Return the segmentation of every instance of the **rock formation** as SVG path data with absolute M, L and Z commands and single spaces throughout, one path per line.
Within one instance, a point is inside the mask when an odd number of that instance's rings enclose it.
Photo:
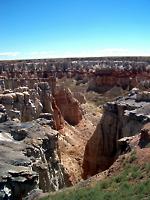
M 62 128 L 63 128 L 64 124 L 64 120 L 59 108 L 58 109 L 58 104 L 57 106 L 56 101 L 53 95 L 52 94 L 53 89 L 51 89 L 49 84 L 47 83 L 49 82 L 42 82 L 37 84 L 37 88 L 39 96 L 40 101 L 43 107 L 42 112 L 45 113 L 51 113 L 53 115 L 55 126 L 56 129 L 58 130 Z
M 118 149 L 118 154 L 121 154 L 126 153 L 134 149 L 138 149 L 136 148 L 142 149 L 148 147 L 148 146 L 150 142 L 150 123 L 146 123 L 148 124 L 144 125 L 140 131 L 140 133 L 134 136 L 125 137 L 120 139 L 117 141 Z
M 65 180 L 67 176 L 64 171 L 64 169 L 60 162 L 59 152 L 58 145 L 58 132 L 51 129 L 50 125 L 52 120 L 41 119 L 43 118 L 30 122 L 21 123 L 19 122 L 7 121 L 0 124 L 0 149 L 1 153 L 0 158 L 0 195 L 1 199 L 12 199 L 16 200 L 21 199 L 29 192 L 35 188 L 40 188 L 44 192 L 55 191 L 65 186 Z
M 56 103 L 61 112 L 63 117 L 68 123 L 72 125 L 76 125 L 81 121 L 82 117 L 82 111 L 79 102 L 74 98 L 72 93 L 71 92 L 68 88 L 57 87 L 55 92 L 54 97 L 56 101 Z
M 9 91 L 5 91 L 5 93 L 1 94 L 0 95 L 0 103 L 5 106 L 6 111 L 8 115 L 11 119 L 15 119 L 16 118 L 22 121 L 30 121 L 39 117 L 39 115 L 42 110 L 42 105 L 39 101 L 39 104 L 35 99 L 35 102 L 34 103 L 32 98 L 31 100 L 31 94 L 30 96 L 29 90 L 27 91 L 20 92 L 16 91 L 17 92 Z M 19 89 L 21 90 L 23 88 L 18 88 L 19 91 Z M 26 89 L 28 89 L 27 87 Z
M 4 61 L 0 62 L 0 148 L 1 152 L 0 157 L 0 198 L 5 199 L 21 199 L 31 191 L 36 188 L 40 189 L 44 192 L 53 191 L 69 185 L 74 184 L 81 179 L 82 165 L 83 162 L 83 178 L 93 175 L 98 172 L 107 169 L 114 161 L 123 148 L 128 146 L 127 141 L 122 137 L 135 135 L 150 119 L 149 115 L 150 111 L 150 96 L 149 92 L 139 92 L 135 87 L 150 89 L 150 69 L 149 60 L 142 58 L 138 59 L 134 58 L 102 58 L 75 58 L 73 59 L 53 59 L 14 61 Z M 97 121 L 97 115 L 89 105 L 89 110 L 86 114 L 87 104 L 85 98 L 81 91 L 71 90 L 58 83 L 69 78 L 74 81 L 76 85 L 86 85 L 87 91 L 92 90 L 111 97 L 112 92 L 116 96 L 123 94 L 124 90 L 130 90 L 134 88 L 128 97 L 120 97 L 115 101 L 104 105 L 104 114 L 94 133 L 94 131 Z M 149 135 L 144 129 L 141 135 L 139 145 L 144 146 L 149 139 Z
M 105 92 L 116 86 L 126 89 L 130 90 L 134 87 L 150 88 L 150 69 L 149 60 L 144 58 L 139 58 L 133 58 L 86 58 L 82 59 L 76 58 L 72 59 L 52 60 L 38 60 L 16 61 L 0 62 L 0 90 L 10 89 L 14 90 L 16 88 L 22 86 L 28 86 L 30 89 L 33 88 L 34 84 L 40 82 L 48 82 L 52 89 L 52 93 L 54 92 L 56 84 L 56 78 L 60 79 L 64 77 L 68 78 L 72 78 L 76 79 L 80 83 L 88 83 L 88 90 L 93 90 L 99 92 Z
M 115 102 L 107 103 L 104 106 L 104 112 L 102 118 L 98 124 L 96 129 L 94 133 L 88 142 L 85 150 L 83 168 L 84 172 L 83 177 L 86 178 L 106 169 L 113 163 L 116 158 L 118 146 L 117 141 L 121 138 L 129 136 L 132 136 L 136 134 L 140 131 L 144 124 L 148 123 L 150 120 L 150 102 L 149 93 L 146 93 L 146 99 L 145 97 L 145 93 L 133 93 L 126 97 L 122 97 L 118 98 Z M 140 99 L 139 97 L 140 94 Z
M 61 163 L 61 159 L 58 144 L 58 136 L 60 133 L 56 131 L 64 128 L 65 120 L 73 125 L 77 125 L 82 119 L 82 110 L 77 99 L 74 98 L 70 90 L 66 88 L 56 87 L 56 78 L 47 76 L 47 72 L 38 73 L 31 75 L 29 71 L 25 72 L 14 71 L 15 75 L 12 72 L 8 73 L 1 72 L 9 79 L 1 81 L 0 106 L 0 146 L 1 150 L 0 161 L 0 169 L 1 173 L 0 182 L 0 196 L 3 199 L 21 199 L 29 193 L 32 189 L 39 188 L 44 192 L 55 191 L 65 186 L 71 185 L 70 174 L 67 173 Z M 17 70 L 18 65 L 14 67 Z M 64 104 L 60 101 L 64 100 Z
M 73 96 L 73 95 L 69 89 L 65 88 L 58 87 L 53 96 L 49 85 L 48 82 L 40 82 L 39 84 L 35 84 L 35 89 L 30 89 L 27 87 L 20 87 L 15 89 L 14 92 L 10 90 L 6 91 L 2 94 L 0 94 L 0 102 L 5 108 L 7 113 L 11 120 L 16 118 L 22 121 L 22 122 L 31 121 L 35 119 L 39 118 L 41 113 L 47 113 L 52 114 L 54 119 L 54 123 L 53 127 L 58 130 L 63 128 L 64 124 L 64 120 L 73 125 L 77 125 L 80 121 L 82 118 L 82 110 L 80 106 L 80 104 Z

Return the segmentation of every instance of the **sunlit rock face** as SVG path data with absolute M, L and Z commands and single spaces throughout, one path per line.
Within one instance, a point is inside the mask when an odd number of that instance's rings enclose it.
M 88 83 L 88 90 L 93 90 L 99 92 L 105 92 L 109 90 L 114 86 L 118 86 L 128 90 L 132 89 L 133 87 L 137 87 L 150 88 L 150 68 L 149 61 L 145 58 L 123 58 L 81 58 L 67 59 L 39 60 L 17 61 L 13 61 L 9 62 L 5 61 L 0 63 L 0 90 L 10 89 L 14 90 L 15 88 L 20 87 L 26 86 L 32 89 L 35 83 L 42 82 L 48 82 L 52 90 L 52 94 L 54 92 L 56 84 L 56 78 L 60 79 L 64 77 L 69 78 L 73 78 L 79 82 L 77 83 Z
M 77 98 L 80 98 L 80 100 L 84 101 L 84 97 L 82 95 L 76 94 L 77 97 L 75 99 L 74 97 L 70 90 L 67 88 L 62 87 L 58 86 L 52 89 L 49 84 L 48 82 L 41 82 L 39 83 L 35 83 L 33 89 L 29 89 L 28 87 L 19 87 L 14 89 L 14 91 L 10 90 L 6 90 L 2 93 L 0 95 L 0 103 L 5 106 L 6 111 L 10 119 L 18 119 L 22 121 L 22 122 L 29 121 L 39 118 L 40 114 L 43 113 L 48 113 L 52 114 L 54 119 L 54 123 L 53 128 L 57 129 L 58 130 L 62 129 L 64 126 L 64 121 L 66 121 L 70 124 L 72 125 L 76 125 L 81 121 L 82 117 L 82 110 L 80 106 L 80 104 Z
M 58 132 L 50 128 L 50 124 L 51 124 L 50 120 L 42 119 L 42 118 L 35 121 L 22 123 L 18 122 L 8 121 L 0 123 L 0 152 L 1 150 L 0 159 L 0 175 L 1 173 L 0 182 L 0 196 L 4 199 L 20 199 L 28 194 L 27 193 L 36 188 L 40 189 L 44 192 L 52 191 L 56 191 L 62 187 L 66 186 L 65 181 L 67 177 L 65 173 L 64 169 L 60 162 L 59 152 L 58 145 Z
M 87 84 L 87 91 L 92 90 L 102 93 L 114 88 L 120 88 L 120 91 L 133 89 L 133 87 L 150 88 L 150 68 L 147 62 L 130 61 L 123 59 L 123 61 L 115 61 L 114 59 L 90 58 L 80 59 L 75 59 L 32 60 L 18 61 L 0 62 L 0 155 L 0 198 L 9 199 L 21 199 L 34 189 L 39 188 L 44 192 L 55 191 L 59 189 L 81 180 L 83 154 L 88 135 L 89 139 L 95 127 L 90 121 L 84 118 L 82 109 L 86 104 L 86 100 L 82 94 L 77 92 L 71 92 L 68 88 L 57 85 L 58 79 L 66 78 L 72 78 L 76 84 Z M 137 93 L 125 98 L 121 98 L 114 102 L 108 103 L 104 106 L 104 114 L 93 135 L 86 145 L 83 167 L 84 172 L 83 177 L 86 178 L 109 167 L 115 159 L 118 151 L 118 139 L 127 136 L 134 135 L 149 119 L 146 109 L 149 113 L 149 94 L 145 93 Z M 59 147 L 64 152 L 59 152 Z M 65 170 L 61 163 L 65 165 Z
M 70 119 L 69 123 L 78 124 L 82 118 L 82 115 L 79 102 L 74 98 L 72 93 L 66 88 L 64 95 L 69 94 L 69 95 L 64 106 L 65 113 L 61 109 L 62 107 L 55 97 L 56 91 L 56 80 L 55 76 L 50 76 L 48 72 L 41 69 L 34 69 L 36 73 L 32 73 L 30 69 L 22 70 L 17 63 L 12 69 L 6 67 L 8 70 L 2 72 L 3 78 L 0 83 L 1 84 L 0 101 L 0 147 L 1 151 L 0 160 L 0 169 L 1 173 L 0 184 L 0 196 L 3 199 L 21 199 L 27 195 L 31 191 L 37 188 L 43 192 L 56 191 L 66 186 L 72 185 L 69 179 L 69 176 L 61 163 L 58 141 L 58 136 L 59 132 L 56 131 L 64 128 L 65 120 Z M 67 109 L 72 111 L 70 118 L 67 118 Z M 74 118 L 74 112 L 77 111 L 77 114 Z M 71 121 L 71 116 L 74 119 Z
M 149 146 L 150 142 L 150 124 L 149 122 L 145 124 L 140 131 L 139 134 L 133 135 L 135 136 L 130 136 L 119 139 L 117 143 L 118 143 L 118 154 L 121 154 L 126 153 L 132 150 L 139 149 L 147 148 Z
M 112 67 L 113 63 L 110 63 L 110 67 L 109 64 L 101 68 L 97 68 L 94 74 L 90 80 L 89 83 L 88 90 L 93 90 L 98 92 L 101 93 L 105 92 L 109 90 L 115 86 L 118 86 L 125 90 L 129 90 L 135 87 L 137 87 L 150 88 L 150 71 L 149 66 L 143 63 L 144 64 L 138 63 L 124 63 L 116 64 L 116 66 Z
M 40 101 L 43 107 L 42 112 L 45 113 L 51 113 L 53 115 L 54 121 L 54 128 L 58 130 L 62 129 L 64 126 L 64 120 L 60 110 L 56 102 L 56 98 L 55 100 L 52 90 L 53 92 L 53 89 L 51 89 L 49 84 L 47 83 L 49 82 L 41 82 L 36 85 L 37 87 L 38 92 Z
M 68 88 L 63 88 L 65 87 L 58 86 L 56 89 L 54 96 L 57 105 L 60 110 L 65 121 L 72 125 L 76 125 L 81 121 L 82 117 L 82 110 L 80 106 L 80 104 L 77 99 L 74 98 L 72 93 L 71 92 Z
M 0 96 L 0 103 L 5 106 L 6 111 L 8 115 L 11 119 L 15 119 L 16 118 L 22 121 L 30 121 L 39 117 L 40 112 L 42 112 L 42 104 L 39 102 L 35 100 L 35 103 L 31 98 L 31 96 L 29 91 L 18 92 L 6 91 L 2 94 Z M 6 93 L 7 92 L 9 93 Z
M 137 134 L 146 123 L 150 122 L 150 102 L 149 93 L 142 92 L 138 93 L 129 94 L 129 96 L 123 98 L 121 97 L 116 100 L 116 101 L 104 104 L 104 112 L 102 118 L 98 124 L 96 129 L 94 133 L 90 139 L 87 143 L 85 150 L 83 168 L 84 172 L 83 177 L 86 178 L 106 169 L 113 163 L 116 158 L 118 146 L 118 139 L 125 137 L 130 136 Z

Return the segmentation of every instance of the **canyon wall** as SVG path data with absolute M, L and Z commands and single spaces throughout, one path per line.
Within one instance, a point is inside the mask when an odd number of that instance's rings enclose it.
M 44 192 L 55 191 L 66 186 L 68 186 L 80 179 L 80 173 L 76 172 L 82 167 L 82 161 L 84 150 L 84 146 L 91 133 L 95 127 L 91 121 L 83 116 L 85 114 L 80 103 L 86 103 L 84 96 L 79 93 L 73 93 L 67 88 L 58 84 L 58 79 L 67 78 L 73 78 L 78 85 L 83 84 L 87 84 L 87 90 L 93 90 L 102 93 L 107 91 L 116 86 L 123 89 L 129 90 L 136 86 L 149 89 L 150 85 L 150 71 L 149 62 L 145 61 L 141 62 L 131 61 L 97 60 L 89 60 L 57 59 L 52 61 L 48 60 L 8 61 L 0 62 L 0 145 L 1 150 L 0 161 L 1 159 L 0 170 L 1 174 L 0 181 L 0 194 L 3 198 L 22 199 L 27 193 L 36 188 L 40 189 Z M 138 93 L 135 88 L 130 96 L 123 98 L 119 98 L 114 102 L 105 104 L 103 116 L 94 133 L 86 145 L 83 166 L 83 178 L 93 175 L 108 168 L 113 163 L 116 158 L 118 150 L 118 139 L 136 134 L 140 130 L 143 125 L 149 121 L 150 104 L 149 99 L 149 93 Z M 59 152 L 59 143 L 63 151 Z M 74 176 L 78 173 L 78 179 Z M 96 114 L 92 111 L 91 115 Z M 71 169 L 75 166 L 77 169 Z M 73 174 L 66 173 L 66 171 Z
M 121 97 L 117 99 L 117 100 L 113 102 L 109 102 L 104 105 L 104 110 L 103 115 L 94 133 L 90 139 L 87 143 L 85 150 L 83 166 L 83 170 L 84 172 L 82 177 L 86 179 L 89 176 L 95 175 L 98 172 L 106 170 L 115 160 L 117 155 L 118 147 L 118 140 L 123 137 L 132 136 L 136 134 L 140 131 L 144 124 L 148 123 L 150 120 L 150 92 L 139 92 L 135 91 L 127 97 Z
M 27 87 L 23 87 L 15 88 L 14 91 L 10 90 L 5 90 L 5 92 L 1 94 L 0 95 L 0 103 L 5 107 L 6 111 L 6 112 L 11 120 L 16 119 L 18 119 L 22 121 L 22 122 L 31 121 L 35 119 L 40 118 L 42 117 L 47 118 L 52 115 L 54 120 L 54 124 L 51 125 L 53 128 L 58 130 L 63 128 L 64 126 L 64 121 L 66 121 L 70 124 L 72 125 L 76 125 L 81 121 L 82 117 L 82 110 L 80 106 L 80 104 L 77 99 L 74 98 L 72 93 L 71 92 L 68 88 L 57 87 L 57 91 L 56 89 L 53 96 L 52 91 L 48 83 L 49 82 L 39 82 L 41 83 L 36 83 L 34 86 L 35 89 L 30 89 Z
M 66 186 L 70 186 L 72 183 L 69 178 L 71 176 L 65 170 L 65 169 L 61 163 L 61 156 L 58 144 L 59 135 L 60 133 L 55 130 L 60 130 L 64 128 L 65 122 L 74 125 L 79 123 L 82 118 L 82 110 L 78 101 L 74 98 L 72 93 L 67 89 L 61 89 L 56 91 L 60 93 L 53 96 L 48 82 L 41 82 L 34 85 L 34 89 L 30 89 L 27 87 L 19 87 L 14 89 L 14 91 L 10 90 L 6 90 L 0 94 L 0 136 L 1 152 L 0 158 L 1 162 L 0 171 L 1 169 L 0 190 L 0 194 L 3 199 L 10 197 L 15 200 L 21 199 L 25 196 L 32 190 L 38 188 L 44 192 L 55 191 Z
M 52 94 L 54 92 L 56 84 L 56 78 L 60 79 L 64 77 L 69 78 L 73 78 L 77 80 L 79 84 L 82 83 L 88 83 L 88 91 L 93 90 L 97 92 L 105 92 L 109 90 L 115 86 L 119 86 L 130 91 L 133 87 L 150 88 L 150 68 L 149 61 L 145 61 L 143 58 L 143 61 L 134 61 L 134 59 L 128 58 L 121 60 L 116 58 L 116 60 L 112 59 L 112 60 L 106 58 L 104 59 L 99 58 L 90 60 L 86 58 L 82 60 L 76 59 L 67 59 L 45 60 L 37 60 L 0 62 L 0 90 L 9 89 L 13 89 L 17 87 L 24 86 L 31 88 L 33 88 L 34 84 L 38 82 L 48 82 L 52 90 Z

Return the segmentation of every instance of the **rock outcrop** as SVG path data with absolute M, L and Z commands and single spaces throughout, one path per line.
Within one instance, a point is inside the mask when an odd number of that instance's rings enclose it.
M 82 118 L 82 110 L 77 99 L 75 99 L 69 89 L 60 87 L 59 90 L 53 90 L 48 82 L 40 82 L 35 84 L 31 90 L 29 87 L 19 87 L 14 89 L 14 91 L 8 90 L 3 91 L 0 95 L 0 143 L 1 153 L 0 157 L 1 163 L 0 170 L 1 174 L 0 183 L 0 194 L 3 199 L 21 199 L 29 193 L 32 189 L 39 188 L 44 192 L 55 191 L 65 186 L 69 186 L 73 183 L 69 178 L 70 176 L 64 169 L 62 165 L 58 145 L 58 136 L 59 132 L 56 131 L 64 128 L 65 121 L 73 125 L 77 125 Z
M 55 191 L 66 186 L 70 186 L 73 182 L 69 173 L 65 169 L 61 163 L 61 158 L 58 146 L 59 132 L 56 131 L 64 128 L 65 120 L 73 125 L 77 125 L 82 119 L 82 110 L 77 99 L 74 98 L 72 93 L 66 88 L 61 88 L 58 90 L 53 90 L 48 82 L 41 82 L 34 84 L 32 89 L 28 87 L 19 87 L 14 89 L 14 91 L 8 90 L 3 91 L 0 95 L 0 146 L 1 152 L 0 159 L 1 163 L 0 170 L 1 175 L 0 180 L 0 197 L 8 199 L 20 200 L 32 190 L 37 188 L 42 190 L 44 192 Z M 60 101 L 64 99 L 64 104 Z M 59 94 L 55 96 L 59 91 Z
M 117 141 L 125 136 L 135 135 L 149 120 L 150 106 L 149 93 L 141 93 L 136 90 L 132 91 L 132 95 L 124 98 L 119 98 L 115 102 L 107 103 L 104 107 L 104 114 L 93 135 L 86 146 L 83 163 L 83 156 L 85 144 L 90 137 L 94 130 L 97 122 L 97 117 L 92 109 L 87 113 L 82 111 L 86 106 L 86 100 L 83 95 L 75 90 L 72 92 L 67 88 L 57 85 L 57 79 L 65 80 L 70 77 L 80 88 L 80 84 L 86 85 L 86 89 L 102 93 L 107 92 L 107 96 L 111 96 L 112 93 L 117 96 L 127 90 L 137 87 L 150 89 L 150 73 L 149 60 L 145 60 L 126 58 L 122 60 L 114 58 L 75 58 L 73 59 L 66 59 L 10 61 L 4 61 L 0 62 L 0 148 L 1 152 L 0 157 L 0 195 L 6 199 L 21 199 L 29 193 L 32 189 L 39 188 L 44 192 L 53 191 L 81 180 L 82 162 L 83 164 L 84 178 L 106 169 L 114 162 L 120 150 L 120 145 L 122 141 Z M 141 136 L 141 146 L 146 136 L 144 132 Z M 59 145 L 62 152 L 59 152 Z
M 54 121 L 53 128 L 57 129 L 58 130 L 62 129 L 64 126 L 64 120 L 71 124 L 72 125 L 76 125 L 81 121 L 82 117 L 82 110 L 79 102 L 76 97 L 75 99 L 74 97 L 70 90 L 67 88 L 62 87 L 58 86 L 57 87 L 53 94 L 48 82 L 41 82 L 34 85 L 34 89 L 30 89 L 27 87 L 20 87 L 15 89 L 14 92 L 10 90 L 5 90 L 5 92 L 1 94 L 0 95 L 0 102 L 5 108 L 9 118 L 12 120 L 17 118 L 23 122 L 30 121 L 39 118 L 42 113 L 47 113 L 52 114 Z M 78 94 L 78 99 L 79 97 L 82 102 L 84 101 L 84 97 L 83 96 Z
M 58 145 L 58 132 L 51 129 L 50 125 L 52 119 L 48 120 L 41 118 L 31 122 L 19 123 L 21 122 L 7 121 L 0 124 L 0 152 L 1 150 L 0 159 L 0 199 L 10 199 L 17 200 L 21 199 L 28 194 L 28 193 L 35 188 L 39 188 L 44 192 L 55 191 L 65 186 L 65 182 L 67 179 L 64 169 L 60 162 L 59 152 Z
M 106 169 L 113 163 L 117 155 L 118 145 L 117 141 L 121 138 L 129 136 L 132 136 L 136 134 L 140 131 L 144 124 L 148 123 L 150 120 L 150 98 L 146 98 L 146 102 L 144 98 L 139 99 L 139 93 L 133 93 L 126 97 L 122 97 L 118 98 L 115 102 L 106 103 L 104 106 L 104 112 L 102 118 L 98 124 L 96 129 L 90 140 L 88 142 L 85 150 L 83 168 L 84 172 L 83 177 L 86 178 Z M 143 95 L 140 92 L 141 97 Z M 144 92 L 143 94 L 144 97 Z
M 16 118 L 22 121 L 31 121 L 34 119 L 38 118 L 40 113 L 42 110 L 42 103 L 41 105 L 39 101 L 39 105 L 35 100 L 35 103 L 31 97 L 30 91 L 16 92 L 9 91 L 5 91 L 5 93 L 1 94 L 0 95 L 0 102 L 5 108 L 8 115 L 11 119 L 15 119 Z M 23 88 L 18 88 L 21 89 Z
M 118 86 L 124 89 L 132 89 L 133 87 L 137 87 L 150 88 L 150 70 L 149 59 L 143 58 L 123 58 L 87 58 L 61 59 L 37 60 L 15 61 L 4 61 L 0 62 L 0 90 L 11 89 L 13 90 L 18 87 L 22 86 L 26 86 L 32 89 L 35 83 L 42 82 L 48 82 L 52 89 L 52 93 L 54 92 L 56 84 L 56 78 L 60 79 L 64 77 L 69 78 L 74 78 L 79 83 L 88 83 L 88 90 L 93 90 L 99 92 L 105 92 L 109 90 L 115 86 Z
M 37 88 L 40 100 L 41 103 L 43 107 L 42 112 L 45 113 L 51 113 L 53 116 L 55 125 L 54 125 L 57 130 L 59 130 L 63 128 L 64 126 L 64 120 L 61 112 L 52 93 L 52 89 L 51 89 L 49 84 L 47 83 L 49 82 L 42 82 L 38 84 L 37 83 Z
M 150 143 L 150 123 L 147 123 L 140 131 L 140 133 L 134 136 L 126 137 L 119 139 L 117 143 L 118 143 L 118 154 L 121 154 L 126 153 L 134 149 L 134 150 L 138 148 L 141 149 L 148 147 Z
M 65 87 L 58 86 L 56 89 L 54 96 L 57 105 L 60 110 L 63 117 L 65 121 L 72 125 L 76 125 L 81 121 L 82 117 L 82 110 L 80 106 L 80 103 L 74 98 L 72 93 L 71 92 L 68 88 L 63 88 Z

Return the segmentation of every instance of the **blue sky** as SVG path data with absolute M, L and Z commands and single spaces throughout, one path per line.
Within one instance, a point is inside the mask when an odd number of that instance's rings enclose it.
M 0 59 L 37 58 L 66 57 L 81 56 L 104 56 L 139 55 L 150 55 L 150 0 L 0 0 Z

